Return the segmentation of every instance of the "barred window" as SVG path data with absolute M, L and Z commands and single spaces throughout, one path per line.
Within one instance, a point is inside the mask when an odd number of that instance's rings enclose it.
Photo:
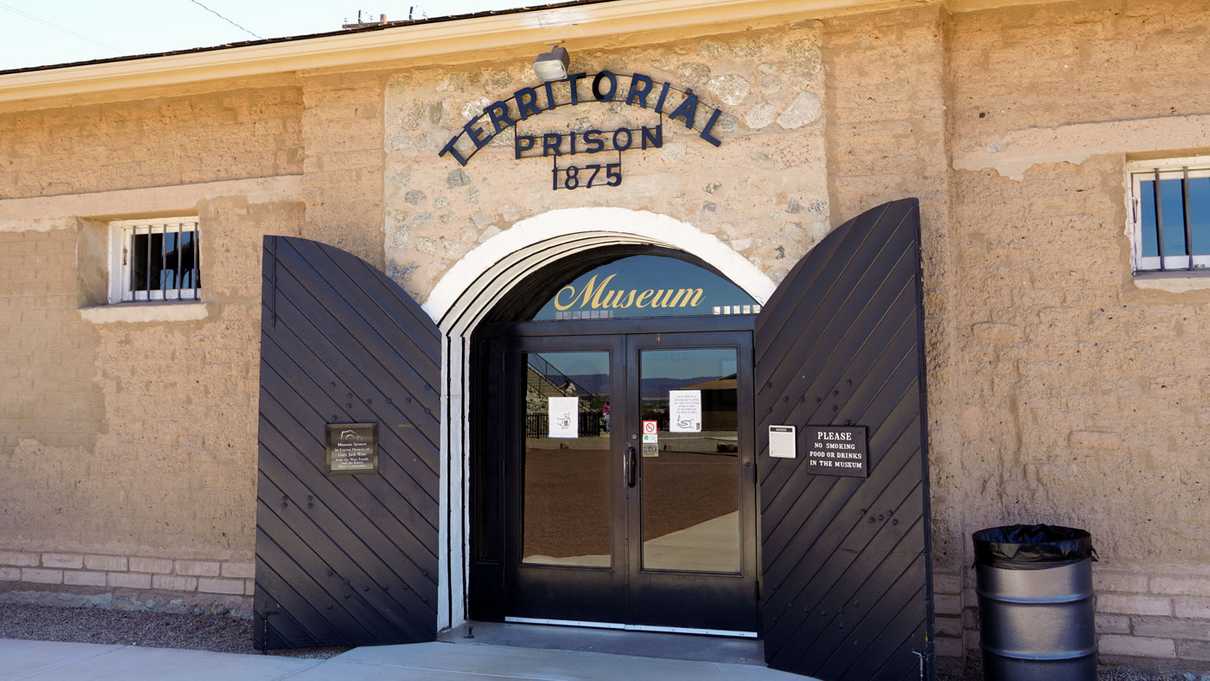
M 201 293 L 201 270 L 200 231 L 196 217 L 134 221 L 111 222 L 111 245 L 110 302 L 199 300 Z
M 1161 271 L 1192 271 L 1210 267 L 1210 158 L 1188 158 L 1132 162 L 1128 168 L 1131 191 L 1131 204 L 1133 267 L 1136 272 Z

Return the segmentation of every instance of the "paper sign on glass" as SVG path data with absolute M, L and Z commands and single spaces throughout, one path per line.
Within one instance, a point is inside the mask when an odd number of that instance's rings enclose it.
M 701 432 L 702 408 L 701 390 L 670 390 L 669 395 L 670 432 Z
M 578 438 L 578 397 L 548 397 L 548 412 L 549 416 L 548 435 L 552 438 Z

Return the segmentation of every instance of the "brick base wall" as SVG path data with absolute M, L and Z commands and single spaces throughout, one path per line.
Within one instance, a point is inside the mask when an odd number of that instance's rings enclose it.
M 1097 639 L 1100 663 L 1120 663 L 1185 671 L 1210 672 L 1210 569 L 1163 568 L 1155 571 L 1094 563 L 1094 578 Z M 958 575 L 935 574 L 937 650 L 939 656 L 958 657 L 965 653 L 978 655 L 980 646 L 978 601 L 975 586 L 975 574 L 972 568 L 962 576 L 965 587 L 955 594 L 955 588 L 961 581 Z
M 247 561 L 219 561 L 178 559 L 159 557 L 16 551 L 0 549 L 0 591 L 9 595 L 7 600 L 15 601 L 73 605 L 113 605 L 113 598 L 97 599 L 98 595 L 120 593 L 119 602 L 139 608 L 185 611 L 223 611 L 241 615 L 249 614 L 254 586 L 254 563 Z M 81 598 L 69 598 L 66 594 L 79 594 Z M 44 594 L 35 599 L 28 594 Z

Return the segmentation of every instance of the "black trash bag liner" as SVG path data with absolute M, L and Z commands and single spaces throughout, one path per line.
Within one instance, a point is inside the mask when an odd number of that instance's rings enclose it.
M 1001 526 L 981 530 L 973 534 L 976 563 L 1003 567 L 1042 568 L 1054 563 L 1067 563 L 1091 558 L 1095 560 L 1096 552 L 1092 545 L 1090 534 L 1085 530 L 1060 526 L 1038 524 Z

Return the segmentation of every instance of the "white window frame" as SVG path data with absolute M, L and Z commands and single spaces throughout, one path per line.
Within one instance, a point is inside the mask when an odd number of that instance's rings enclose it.
M 1127 204 L 1127 232 L 1131 240 L 1132 268 L 1135 274 L 1143 274 L 1155 272 L 1189 273 L 1190 259 L 1189 255 L 1167 255 L 1163 257 L 1164 270 L 1160 266 L 1160 256 L 1142 256 L 1142 234 L 1141 185 L 1143 181 L 1154 180 L 1157 168 L 1161 180 L 1183 178 L 1186 171 L 1189 179 L 1210 177 L 1210 156 L 1196 156 L 1132 161 L 1126 164 L 1126 176 L 1128 189 Z M 1210 269 L 1210 255 L 1193 255 L 1192 260 L 1194 270 Z
M 197 216 L 176 217 L 114 221 L 109 223 L 109 303 L 197 301 L 201 299 L 202 287 L 145 291 L 131 290 L 130 283 L 131 266 L 133 259 L 129 257 L 132 240 L 135 235 L 181 232 L 193 232 L 198 245 L 197 268 L 199 279 L 203 268 L 200 244 L 200 226 Z

